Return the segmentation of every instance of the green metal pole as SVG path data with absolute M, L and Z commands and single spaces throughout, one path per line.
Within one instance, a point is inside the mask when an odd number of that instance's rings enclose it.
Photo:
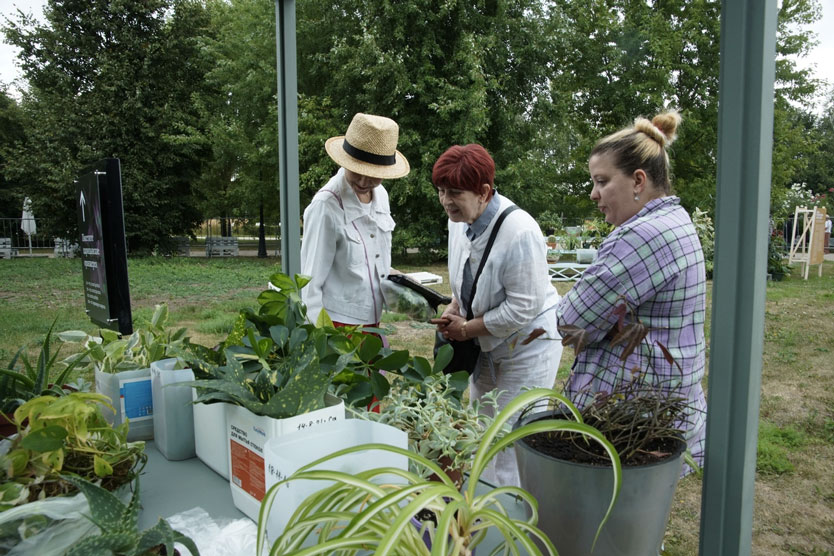
M 282 271 L 291 276 L 300 272 L 300 223 L 297 95 L 296 34 L 295 5 L 294 0 L 276 0 L 276 32 L 277 54 L 279 153 L 279 179 L 281 226 L 280 230 Z
M 751 554 L 753 502 L 763 342 L 767 236 L 771 177 L 776 20 L 776 0 L 724 0 L 722 4 L 721 39 L 715 269 L 712 305 L 706 456 L 702 500 L 700 551 L 701 556 L 745 556 Z

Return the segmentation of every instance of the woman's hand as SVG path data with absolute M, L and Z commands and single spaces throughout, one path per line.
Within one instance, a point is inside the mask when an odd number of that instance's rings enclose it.
M 432 323 L 437 325 L 437 330 L 446 338 L 451 340 L 460 341 L 472 338 L 466 334 L 466 319 L 457 314 L 447 316 L 444 311 L 444 316 L 438 319 L 432 319 Z

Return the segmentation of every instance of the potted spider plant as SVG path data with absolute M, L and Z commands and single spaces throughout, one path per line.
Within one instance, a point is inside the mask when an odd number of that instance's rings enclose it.
M 614 504 L 621 485 L 621 470 L 616 451 L 600 433 L 584 423 L 550 419 L 524 425 L 498 439 L 500 433 L 519 410 L 539 399 L 553 398 L 573 408 L 568 399 L 551 389 L 536 389 L 522 393 L 504 408 L 485 432 L 474 457 L 468 481 L 461 490 L 438 464 L 417 453 L 385 444 L 366 444 L 339 450 L 302 467 L 270 488 L 263 500 L 259 514 L 257 553 L 269 548 L 269 554 L 358 554 L 372 550 L 379 554 L 469 554 L 485 540 L 488 532 L 495 531 L 500 539 L 496 549 L 521 550 L 527 554 L 538 555 L 542 553 L 538 543 L 549 554 L 557 554 L 549 537 L 537 527 L 539 516 L 538 503 L 532 495 L 519 487 L 479 488 L 479 479 L 487 463 L 498 453 L 516 441 L 532 433 L 558 429 L 573 430 L 602 445 L 613 463 L 609 471 L 613 479 L 610 505 Z M 384 450 L 406 456 L 417 465 L 428 468 L 437 480 L 427 480 L 420 474 L 391 467 L 368 470 L 355 474 L 326 470 L 328 464 L 338 457 L 367 450 Z M 303 500 L 292 515 L 282 533 L 267 547 L 266 526 L 273 504 L 281 504 L 282 486 L 301 480 L 322 481 L 322 488 Z M 528 516 L 513 518 L 501 502 L 504 495 L 514 496 L 528 507 Z M 436 515 L 436 525 L 428 521 L 417 529 L 410 520 L 422 510 L 429 510 Z M 400 482 L 375 483 L 374 478 L 394 474 Z M 433 547 L 428 548 L 424 535 Z

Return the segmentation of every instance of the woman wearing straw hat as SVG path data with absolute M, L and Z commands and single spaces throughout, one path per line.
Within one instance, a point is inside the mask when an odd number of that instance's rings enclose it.
M 345 135 L 331 138 L 325 144 L 326 153 L 342 168 L 315 195 L 303 215 L 304 231 L 301 252 L 301 272 L 313 278 L 302 291 L 302 298 L 307 307 L 307 318 L 315 324 L 324 308 L 335 325 L 377 325 L 381 316 L 383 299 L 379 283 L 391 272 L 391 238 L 395 224 L 390 214 L 387 191 L 380 185 L 383 180 L 406 176 L 410 169 L 408 161 L 396 148 L 398 139 L 398 124 L 389 118 L 361 113 L 356 113 Z

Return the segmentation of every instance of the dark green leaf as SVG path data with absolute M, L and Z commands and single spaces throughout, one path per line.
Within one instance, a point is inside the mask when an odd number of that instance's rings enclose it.
M 64 441 L 68 435 L 67 431 L 62 427 L 56 425 L 52 425 L 31 432 L 23 437 L 20 444 L 26 449 L 42 453 L 60 450 L 63 446 Z
M 392 371 L 397 370 L 407 364 L 410 356 L 408 350 L 399 350 L 401 351 L 396 351 L 385 357 L 375 362 L 374 365 L 380 369 Z
M 365 335 L 359 349 L 359 357 L 364 362 L 371 362 L 379 353 L 383 345 L 381 340 L 377 336 Z
M 440 374 L 452 360 L 453 353 L 453 349 L 450 345 L 446 344 L 441 346 L 437 353 L 432 370 L 433 374 Z

